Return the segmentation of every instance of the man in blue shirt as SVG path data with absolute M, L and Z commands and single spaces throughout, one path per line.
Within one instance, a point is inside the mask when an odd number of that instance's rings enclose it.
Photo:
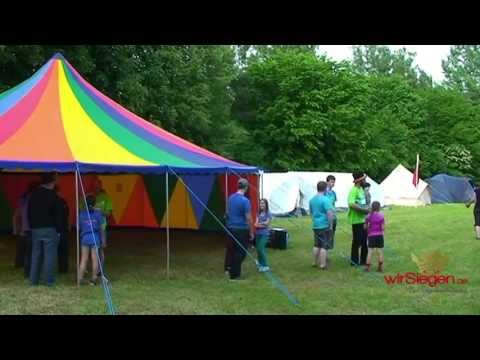
M 325 270 L 327 265 L 327 251 L 332 248 L 332 239 L 331 235 L 334 215 L 332 209 L 332 204 L 329 198 L 325 194 L 327 187 L 327 183 L 321 180 L 317 185 L 317 189 L 318 193 L 310 200 L 309 205 L 310 214 L 311 214 L 314 236 L 313 261 L 312 266 L 320 265 L 320 269 Z
M 254 235 L 250 201 L 245 195 L 248 189 L 248 181 L 242 178 L 238 180 L 237 187 L 238 191 L 230 196 L 228 200 L 227 216 L 227 225 L 228 229 L 235 239 L 231 238 L 231 235 L 229 234 L 230 247 L 233 249 L 233 253 L 228 261 L 227 266 L 231 280 L 239 280 L 241 273 L 241 265 L 246 255 L 249 240 L 253 241 Z
M 336 179 L 333 175 L 328 175 L 326 179 L 327 183 L 327 188 L 325 194 L 330 200 L 332 204 L 332 209 L 334 217 L 333 216 L 332 233 L 332 249 L 334 248 L 334 244 L 336 228 L 337 226 L 336 209 L 335 204 L 337 200 L 337 196 L 335 191 L 333 189 Z

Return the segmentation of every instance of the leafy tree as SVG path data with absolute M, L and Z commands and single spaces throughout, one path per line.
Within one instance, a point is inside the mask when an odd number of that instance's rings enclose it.
M 314 54 L 319 46 L 313 45 L 238 45 L 234 47 L 237 65 L 242 68 L 248 65 L 248 61 L 256 61 L 260 59 L 265 59 L 278 50 L 293 50 L 301 52 L 306 52 Z
M 442 62 L 442 67 L 446 78 L 445 85 L 451 88 L 456 89 L 464 93 L 475 101 L 480 101 L 480 45 L 459 45 L 450 47 L 450 53 L 447 59 Z
M 265 157 L 260 164 L 272 169 L 334 169 L 337 163 L 346 167 L 358 161 L 364 145 L 361 126 L 364 120 L 364 91 L 359 76 L 354 74 L 347 63 L 336 63 L 325 58 L 318 58 L 314 53 L 294 51 L 286 51 L 278 49 L 262 61 L 254 62 L 249 65 L 244 76 L 237 82 L 237 90 L 241 95 L 234 107 L 234 114 L 250 133 L 255 142 L 265 150 Z
M 387 46 L 371 45 L 353 46 L 353 63 L 356 70 L 362 73 L 380 75 L 398 75 L 408 80 L 412 85 L 425 86 L 432 86 L 432 80 L 419 66 L 414 64 L 416 53 L 407 51 L 405 48 L 393 51 Z

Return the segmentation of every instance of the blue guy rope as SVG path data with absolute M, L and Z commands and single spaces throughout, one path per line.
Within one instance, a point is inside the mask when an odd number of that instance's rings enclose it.
M 214 213 L 210 211 L 210 210 L 188 186 L 174 170 L 168 167 L 168 168 L 182 183 L 185 187 L 195 198 L 200 204 L 220 225 L 226 232 L 245 252 L 257 265 L 258 263 L 255 258 L 227 228 L 223 224 Z M 287 287 L 283 285 L 279 279 L 275 277 L 271 271 L 263 272 L 267 277 L 277 289 L 285 295 L 295 305 L 299 305 L 299 301 L 295 298 L 287 288 Z
M 86 200 L 86 196 L 81 177 L 80 171 L 77 163 L 76 162 L 77 174 L 79 177 L 80 181 L 79 181 L 85 205 L 85 209 L 87 209 L 87 213 L 91 230 L 95 243 L 94 247 L 96 252 L 98 262 L 101 275 L 103 292 L 104 293 L 104 297 L 108 312 L 111 315 L 116 315 L 116 310 L 112 300 L 111 291 L 111 286 L 107 278 L 104 273 L 102 264 L 101 264 L 98 247 L 97 246 L 97 239 L 95 238 L 95 234 L 92 223 Z

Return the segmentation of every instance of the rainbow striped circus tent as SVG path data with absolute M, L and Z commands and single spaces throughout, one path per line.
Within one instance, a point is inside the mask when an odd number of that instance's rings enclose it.
M 220 156 L 180 138 L 144 120 L 110 99 L 92 86 L 60 54 L 56 54 L 30 78 L 0 95 L 0 167 L 4 170 L 49 170 L 61 172 L 74 172 L 77 166 L 81 172 L 97 172 L 164 173 L 170 169 L 176 173 L 201 174 L 224 173 L 229 170 L 239 173 L 256 173 L 258 168 L 243 165 Z
M 158 228 L 168 227 L 186 229 L 221 230 L 217 222 L 204 207 L 209 208 L 216 217 L 223 218 L 227 196 L 236 191 L 236 182 L 239 176 L 246 177 L 252 185 L 251 198 L 253 208 L 257 207 L 258 195 L 253 187 L 258 183 L 259 168 L 241 164 L 222 157 L 176 136 L 142 119 L 107 97 L 87 82 L 60 54 L 56 54 L 29 79 L 0 95 L 0 229 L 11 228 L 11 217 L 21 195 L 38 176 L 31 172 L 56 171 L 64 174 L 59 177 L 60 191 L 71 209 L 71 222 L 76 223 L 76 193 L 80 196 L 79 201 L 83 201 L 81 189 L 76 189 L 76 173 L 80 178 L 86 193 L 91 192 L 96 180 L 101 180 L 113 203 L 113 217 L 108 223 L 113 226 L 135 226 Z

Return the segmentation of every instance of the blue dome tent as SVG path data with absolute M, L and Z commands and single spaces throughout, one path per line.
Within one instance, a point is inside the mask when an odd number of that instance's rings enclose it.
M 426 180 L 430 186 L 431 194 L 431 203 L 463 203 L 469 201 L 474 196 L 474 192 L 468 177 L 458 177 L 445 174 L 438 174 Z

